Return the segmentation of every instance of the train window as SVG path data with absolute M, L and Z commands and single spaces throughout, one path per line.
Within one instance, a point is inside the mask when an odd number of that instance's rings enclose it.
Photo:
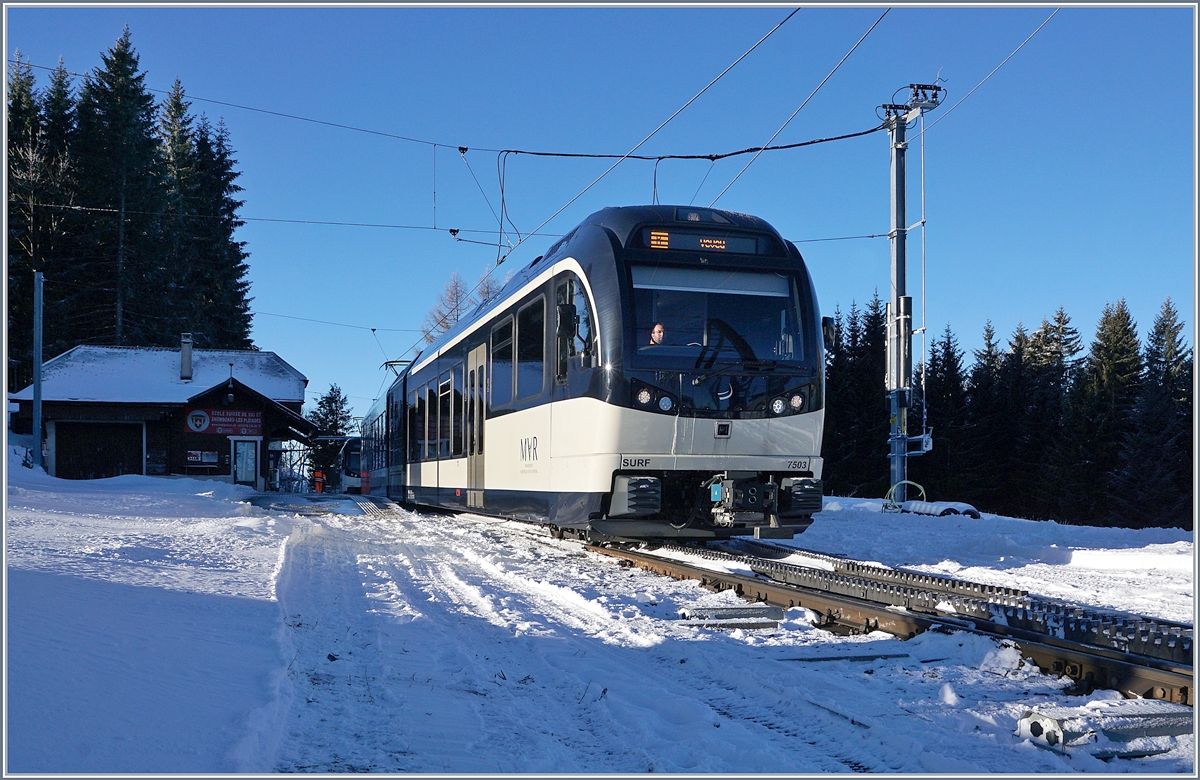
M 466 407 L 466 412 L 465 416 L 467 431 L 467 454 L 472 456 L 476 454 L 475 429 L 476 387 L 476 372 L 472 370 L 468 373 L 467 380 Z
M 454 410 L 452 432 L 452 456 L 461 458 L 464 454 L 463 423 L 463 413 L 464 409 L 463 398 L 463 375 L 464 367 L 462 363 L 457 363 L 452 370 L 453 389 L 451 397 L 451 405 Z
M 410 408 L 411 422 L 409 428 L 409 435 L 410 447 L 409 452 L 410 460 L 415 462 L 423 459 L 423 440 L 425 424 L 425 402 L 423 390 L 413 390 L 410 399 Z
M 437 453 L 438 412 L 437 393 L 437 384 L 436 380 L 427 385 L 425 389 L 427 414 L 425 434 L 425 459 L 436 459 Z
M 451 391 L 453 384 L 451 378 L 451 372 L 447 371 L 440 377 L 438 390 L 439 397 L 438 454 L 440 458 L 448 458 L 451 454 L 452 402 Z
M 539 395 L 544 387 L 545 360 L 544 348 L 545 338 L 545 299 L 540 297 L 538 299 L 519 310 L 517 317 L 517 398 L 524 398 Z
M 556 305 L 574 303 L 577 319 L 574 339 L 561 336 L 557 340 L 557 378 L 566 379 L 568 360 L 577 357 L 579 368 L 591 368 L 594 354 L 593 319 L 585 290 L 579 277 L 570 272 L 556 287 Z
M 632 267 L 632 275 L 638 357 L 653 361 L 657 365 L 675 364 L 696 367 L 715 364 L 766 360 L 796 362 L 804 359 L 803 321 L 795 279 L 790 275 L 771 272 L 707 269 L 641 265 Z M 654 338 L 654 329 L 661 324 L 666 333 Z
M 404 420 L 402 416 L 403 405 L 401 395 L 389 393 L 390 409 L 389 417 L 390 435 L 389 441 L 390 449 L 390 463 L 398 464 L 405 460 L 403 430 L 404 432 Z
M 505 406 L 512 401 L 513 352 L 513 321 L 510 317 L 492 330 L 491 339 L 492 343 L 491 356 L 492 363 L 491 372 L 491 407 Z

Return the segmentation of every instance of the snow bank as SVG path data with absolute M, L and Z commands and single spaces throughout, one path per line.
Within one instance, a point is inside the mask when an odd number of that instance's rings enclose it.
M 282 618 L 275 591 L 293 518 L 269 515 L 249 505 L 250 489 L 213 481 L 126 476 L 94 481 L 62 481 L 21 465 L 21 453 L 10 451 L 6 540 L 8 616 L 8 770 L 15 772 L 196 772 L 269 771 L 290 701 L 285 687 Z

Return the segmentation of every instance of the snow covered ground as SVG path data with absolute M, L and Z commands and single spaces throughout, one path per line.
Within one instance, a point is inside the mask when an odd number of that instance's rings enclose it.
M 777 630 L 715 630 L 677 621 L 681 607 L 739 603 L 738 598 L 628 568 L 518 523 L 402 511 L 364 515 L 353 502 L 279 496 L 265 502 L 247 490 L 210 482 L 132 477 L 68 483 L 10 462 L 6 512 L 7 772 L 255 772 L 259 771 L 812 773 L 862 771 L 905 773 L 1194 773 L 1194 736 L 1146 738 L 1117 746 L 1164 752 L 1133 760 L 1095 758 L 1107 739 L 1061 753 L 1013 735 L 1025 710 L 1115 701 L 1113 692 L 1068 698 L 1061 681 L 1022 664 L 1016 651 L 971 634 L 929 632 L 905 643 L 881 634 L 844 638 L 812 628 L 804 610 L 791 610 Z M 1022 588 L 1069 600 L 1190 622 L 1194 613 L 1193 535 L 1179 531 L 1080 528 L 991 516 L 935 518 L 882 513 L 878 501 L 830 499 L 798 547 Z

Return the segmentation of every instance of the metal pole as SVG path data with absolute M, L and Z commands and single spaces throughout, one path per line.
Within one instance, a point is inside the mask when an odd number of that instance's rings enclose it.
M 905 332 L 911 333 L 911 299 L 906 296 L 906 212 L 905 206 L 906 160 L 906 113 L 898 111 L 891 116 L 889 131 L 891 142 L 891 224 L 889 234 L 891 242 L 891 284 L 887 326 L 888 399 L 890 422 L 889 445 L 889 471 L 890 485 L 894 486 L 893 501 L 900 503 L 907 499 L 904 482 L 907 478 L 907 414 L 911 367 L 911 348 L 906 349 Z
M 33 466 L 42 468 L 42 384 L 43 340 L 43 273 L 35 270 L 34 291 L 33 363 Z
M 887 310 L 887 384 L 890 421 L 889 444 L 889 473 L 893 501 L 898 504 L 906 500 L 907 462 L 909 443 L 907 414 L 911 401 L 912 369 L 912 298 L 907 295 L 906 284 L 906 125 L 940 104 L 944 89 L 936 85 L 910 84 L 911 98 L 907 104 L 883 104 L 891 143 L 891 287 Z

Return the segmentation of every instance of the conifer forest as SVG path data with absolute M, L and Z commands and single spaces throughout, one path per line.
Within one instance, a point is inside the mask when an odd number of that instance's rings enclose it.
M 1184 343 L 1178 311 L 1168 297 L 1142 343 L 1124 299 L 1105 306 L 1091 341 L 1087 344 L 1062 308 L 1032 332 L 1021 326 L 1002 344 L 989 321 L 970 364 L 949 325 L 929 342 L 926 360 L 914 376 L 914 402 L 908 417 L 910 436 L 922 433 L 922 422 L 933 431 L 933 450 L 909 459 L 909 479 L 923 486 L 929 499 L 970 502 L 983 511 L 1024 518 L 1106 526 L 1193 528 L 1193 350 Z M 884 397 L 885 307 L 877 293 L 864 307 L 835 313 L 835 339 L 826 352 L 826 416 L 823 448 L 826 495 L 877 497 L 887 492 L 889 416 Z
M 8 72 L 8 277 L 7 348 L 10 392 L 29 384 L 32 364 L 33 271 L 45 274 L 44 355 L 46 360 L 78 344 L 175 346 L 181 332 L 191 332 L 199 348 L 253 349 L 246 246 L 234 237 L 240 222 L 236 162 L 227 128 L 193 112 L 179 81 L 161 101 L 150 94 L 127 28 L 96 69 L 76 81 L 61 62 L 39 87 L 33 67 L 18 56 Z M 1123 299 L 1106 305 L 1089 340 L 1062 308 L 1032 330 L 1019 326 L 1006 340 L 987 324 L 982 347 L 967 356 L 948 324 L 940 334 L 929 333 L 924 362 L 916 368 L 909 433 L 932 429 L 933 449 L 909 461 L 909 477 L 923 487 L 929 500 L 967 501 L 986 512 L 1059 522 L 1133 527 L 1172 526 L 1191 529 L 1193 520 L 1193 358 L 1178 311 L 1168 297 L 1143 337 Z M 835 338 L 826 351 L 825 494 L 880 498 L 888 489 L 888 411 L 885 401 L 885 307 L 877 294 L 866 303 L 835 312 Z M 470 293 L 457 276 L 424 325 L 427 342 L 452 324 Z
M 160 102 L 150 93 L 127 28 L 111 49 L 101 54 L 102 65 L 76 81 L 61 60 L 40 88 L 33 67 L 18 54 L 8 73 L 8 283 L 7 348 L 10 392 L 28 384 L 31 376 L 34 270 L 44 273 L 44 360 L 80 344 L 178 346 L 181 332 L 191 332 L 198 348 L 251 349 L 247 250 L 233 235 L 240 224 L 236 162 L 227 129 L 193 113 L 179 81 Z

